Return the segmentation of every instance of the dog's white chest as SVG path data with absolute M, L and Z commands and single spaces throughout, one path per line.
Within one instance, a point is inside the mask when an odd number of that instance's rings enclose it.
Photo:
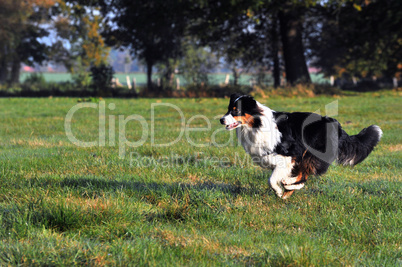
M 267 168 L 273 168 L 278 165 L 278 160 L 284 156 L 277 155 L 273 152 L 276 146 L 280 142 L 281 136 L 279 131 L 276 126 L 276 123 L 272 120 L 272 116 L 267 116 L 269 117 L 262 118 L 262 127 L 257 129 L 249 128 L 244 128 L 246 127 L 235 129 L 239 140 L 245 150 L 252 158 L 254 162 L 262 167 Z

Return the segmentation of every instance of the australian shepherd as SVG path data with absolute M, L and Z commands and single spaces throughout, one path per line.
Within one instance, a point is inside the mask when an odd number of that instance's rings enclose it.
M 247 153 L 251 156 L 254 162 L 264 168 L 269 168 L 273 170 L 269 180 L 270 185 L 279 197 L 286 199 L 295 191 L 302 188 L 310 175 L 323 175 L 334 160 L 340 164 L 353 166 L 363 161 L 371 152 L 378 143 L 382 135 L 382 131 L 378 125 L 372 125 L 362 130 L 359 134 L 350 136 L 344 131 L 338 121 L 329 117 L 324 117 L 314 113 L 302 112 L 276 112 L 254 100 L 252 96 L 237 94 L 231 95 L 227 113 L 220 120 L 221 124 L 225 125 L 227 130 L 236 129 L 237 137 Z

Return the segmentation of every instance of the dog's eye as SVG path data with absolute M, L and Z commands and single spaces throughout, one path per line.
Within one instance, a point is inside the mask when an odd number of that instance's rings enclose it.
M 236 116 L 240 116 L 241 114 L 241 110 L 237 109 L 238 110 L 234 110 L 233 109 L 232 114 Z

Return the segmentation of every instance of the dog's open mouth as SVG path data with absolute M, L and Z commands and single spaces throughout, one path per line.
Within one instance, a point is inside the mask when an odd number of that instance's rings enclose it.
M 241 125 L 241 122 L 234 122 L 234 123 L 227 125 L 226 126 L 226 130 L 232 130 L 236 128 Z

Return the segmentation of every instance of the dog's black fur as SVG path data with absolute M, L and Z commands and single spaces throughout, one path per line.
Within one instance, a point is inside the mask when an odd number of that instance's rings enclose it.
M 363 161 L 372 151 L 379 141 L 381 133 L 378 130 L 378 126 L 373 125 L 363 129 L 358 135 L 349 136 L 342 128 L 339 122 L 333 118 L 327 117 L 323 117 L 317 114 L 305 112 L 296 112 L 292 113 L 280 112 L 274 112 L 274 116 L 276 120 L 278 129 L 282 134 L 281 142 L 277 145 L 274 152 L 286 156 L 291 156 L 297 164 L 291 172 L 295 175 L 303 171 L 303 179 L 298 182 L 304 182 L 309 174 L 320 175 L 325 173 L 332 162 L 336 159 L 339 164 L 349 165 L 353 166 Z M 318 151 L 324 158 L 318 157 L 311 152 L 313 150 Z M 305 125 L 302 124 L 311 119 L 312 123 Z M 307 166 L 302 162 L 307 162 L 315 166 Z

